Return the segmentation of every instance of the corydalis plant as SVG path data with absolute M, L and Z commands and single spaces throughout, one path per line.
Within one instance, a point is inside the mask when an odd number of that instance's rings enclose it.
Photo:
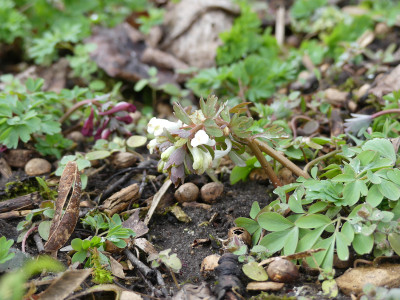
M 77 103 L 67 111 L 60 121 L 62 123 L 74 112 L 83 106 L 89 107 L 89 113 L 84 123 L 81 131 L 84 136 L 94 136 L 96 140 L 99 139 L 107 139 L 111 133 L 116 131 L 121 134 L 128 136 L 132 135 L 124 126 L 133 122 L 133 118 L 128 114 L 136 111 L 136 107 L 132 104 L 127 102 L 121 102 L 115 103 L 111 101 L 107 101 L 111 95 L 107 94 L 95 98 L 81 101 Z
M 211 168 L 214 162 L 227 155 L 237 164 L 241 165 L 245 164 L 244 159 L 241 157 L 245 150 L 245 139 L 251 137 L 251 132 L 248 130 L 253 123 L 253 118 L 239 115 L 246 110 L 245 106 L 247 103 L 240 104 L 229 110 L 227 103 L 219 103 L 216 96 L 209 96 L 207 101 L 200 99 L 200 109 L 193 111 L 184 108 L 178 103 L 174 103 L 174 112 L 179 121 L 173 122 L 162 119 L 152 118 L 148 125 L 148 132 L 154 135 L 156 138 L 149 142 L 148 147 L 151 154 L 155 151 L 161 153 L 161 159 L 158 165 L 158 171 L 167 173 L 174 184 L 177 185 L 184 182 L 185 175 L 190 173 L 201 174 Z

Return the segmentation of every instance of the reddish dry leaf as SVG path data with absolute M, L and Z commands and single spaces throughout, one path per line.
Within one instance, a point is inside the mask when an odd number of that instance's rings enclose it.
M 59 185 L 58 196 L 56 203 L 54 218 L 51 225 L 49 238 L 45 245 L 45 252 L 53 252 L 59 249 L 67 242 L 77 223 L 79 216 L 79 202 L 81 191 L 81 181 L 76 162 L 68 162 L 61 176 Z
M 55 279 L 51 285 L 43 292 L 39 295 L 41 300 L 63 300 L 75 291 L 80 285 L 91 273 L 93 269 L 84 269 L 80 270 L 68 270 L 62 274 L 59 278 Z

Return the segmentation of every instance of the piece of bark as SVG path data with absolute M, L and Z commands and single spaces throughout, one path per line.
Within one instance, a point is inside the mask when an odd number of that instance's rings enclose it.
M 41 201 L 43 200 L 39 192 L 33 192 L 33 193 L 21 196 L 11 199 L 0 202 L 0 213 L 3 213 L 17 210 L 26 209 L 32 209 L 30 208 L 38 207 Z
M 183 69 L 187 69 L 189 66 L 185 63 L 174 56 L 170 54 L 157 49 L 151 48 L 146 48 L 142 55 L 141 60 L 144 63 L 157 66 L 159 68 L 174 69 L 172 70 Z
M 105 213 L 111 216 L 116 213 L 118 213 L 122 211 L 128 207 L 130 203 L 134 203 L 135 201 L 139 199 L 139 185 L 136 183 L 122 189 L 118 192 L 107 198 L 101 206 Z
M 24 217 L 30 213 L 32 211 L 30 210 L 23 210 L 21 211 L 11 211 L 3 213 L 0 213 L 0 219 L 10 219 L 15 218 Z
M 331 133 L 331 137 L 333 136 L 337 136 L 344 133 L 343 121 L 340 114 L 340 110 L 336 108 L 333 108 L 331 114 L 330 123 Z
M 3 157 L 1 157 L 0 160 L 0 171 L 1 175 L 7 179 L 12 176 L 12 172 L 11 168 Z

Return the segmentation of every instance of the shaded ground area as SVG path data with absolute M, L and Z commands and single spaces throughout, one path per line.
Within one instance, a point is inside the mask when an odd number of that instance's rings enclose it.
M 189 224 L 178 222 L 175 217 L 168 214 L 163 216 L 156 216 L 150 226 L 150 240 L 161 249 L 166 249 L 171 248 L 173 252 L 177 253 L 183 264 L 183 267 L 179 276 L 179 282 L 187 281 L 194 283 L 202 280 L 200 273 L 200 265 L 203 259 L 207 256 L 215 253 L 220 254 L 218 245 L 222 239 L 226 239 L 229 228 L 236 226 L 234 220 L 239 217 L 248 216 L 251 205 L 254 201 L 258 201 L 262 207 L 268 204 L 271 199 L 268 192 L 266 183 L 252 181 L 231 186 L 226 182 L 223 196 L 217 203 L 213 204 L 210 211 L 200 208 L 191 208 L 187 207 L 183 209 L 192 220 Z M 210 242 L 193 248 L 191 246 L 196 239 L 210 239 Z

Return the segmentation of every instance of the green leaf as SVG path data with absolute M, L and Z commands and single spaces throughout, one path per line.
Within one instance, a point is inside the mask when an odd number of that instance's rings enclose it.
M 28 78 L 25 83 L 28 90 L 28 91 L 33 92 L 40 91 L 40 90 L 44 83 L 44 79 L 40 78 L 36 79 L 30 78 Z
M 73 255 L 73 256 L 71 260 L 72 263 L 78 262 L 83 263 L 85 260 L 87 256 L 87 252 L 86 250 L 82 250 L 77 252 Z
M 388 236 L 388 240 L 390 244 L 390 245 L 394 251 L 397 255 L 400 255 L 400 234 L 391 232 Z
M 89 160 L 83 158 L 79 158 L 76 160 L 77 166 L 79 171 L 81 171 L 86 168 L 91 167 L 91 164 Z
M 344 261 L 348 260 L 349 256 L 348 241 L 346 237 L 342 232 L 338 232 L 335 236 L 336 236 L 336 248 L 337 254 L 340 260 Z
M 364 181 L 358 180 L 354 181 L 346 184 L 343 190 L 343 200 L 345 204 L 351 206 L 357 203 L 360 198 L 360 194 L 366 195 L 368 191 L 367 187 Z
M 38 229 L 38 231 L 41 237 L 42 238 L 47 241 L 49 237 L 51 224 L 53 222 L 49 221 L 43 221 L 39 224 Z
M 337 182 L 351 182 L 355 180 L 355 179 L 354 175 L 348 174 L 340 174 L 331 179 L 332 181 Z
M 374 236 L 372 235 L 366 236 L 362 234 L 355 234 L 354 239 L 352 243 L 354 249 L 357 253 L 361 255 L 370 253 L 372 250 L 374 242 Z
M 366 198 L 366 202 L 370 204 L 373 207 L 377 207 L 382 201 L 384 197 L 380 191 L 380 190 L 378 185 L 371 185 L 373 186 L 369 189 L 368 194 Z
M 241 180 L 243 181 L 247 179 L 248 176 L 253 168 L 252 166 L 243 166 L 245 167 L 238 166 L 236 165 L 232 170 L 231 174 L 230 175 L 230 182 L 232 186 Z
M 342 232 L 344 236 L 347 240 L 347 245 L 350 245 L 354 238 L 354 229 L 351 223 L 349 222 L 345 222 L 342 227 L 341 230 L 341 234 Z
M 193 123 L 189 116 L 184 110 L 181 106 L 180 104 L 175 102 L 173 106 L 173 107 L 176 117 L 184 123 L 188 125 L 194 124 Z
M 297 227 L 304 228 L 317 228 L 326 225 L 330 224 L 332 222 L 331 219 L 324 215 L 320 214 L 315 214 L 313 215 L 308 215 L 302 216 L 298 219 L 297 219 L 295 223 Z
M 312 214 L 323 211 L 328 205 L 328 203 L 326 202 L 319 201 L 313 204 L 309 207 L 308 212 L 310 214 Z
M 77 251 L 81 251 L 82 249 L 82 240 L 78 238 L 76 238 L 72 240 L 71 243 L 72 248 Z
M 297 227 L 292 227 L 287 235 L 287 238 L 283 248 L 283 254 L 286 255 L 294 254 L 296 252 L 297 244 L 298 246 L 299 234 L 299 228 Z
M 392 169 L 387 172 L 387 175 L 388 179 L 395 183 L 395 184 L 400 185 L 400 170 L 398 169 Z
M 257 281 L 264 281 L 268 280 L 268 276 L 264 268 L 257 263 L 256 261 L 252 261 L 243 265 L 242 269 L 245 275 L 251 279 Z
M 145 145 L 147 141 L 147 138 L 144 136 L 136 135 L 132 135 L 134 136 L 129 137 L 126 142 L 127 146 L 132 147 L 130 148 L 135 148 L 140 147 Z
M 362 147 L 363 150 L 372 150 L 378 152 L 382 156 L 390 159 L 393 163 L 394 164 L 396 160 L 396 156 L 393 145 L 392 144 L 388 139 L 379 138 L 375 138 L 366 142 Z
M 269 231 L 280 231 L 293 227 L 294 225 L 293 223 L 285 218 L 281 215 L 277 213 L 273 212 L 267 212 L 259 215 L 258 219 L 258 223 L 259 223 L 261 227 Z
M 240 217 L 236 219 L 235 222 L 238 227 L 242 227 L 246 229 L 250 234 L 253 234 L 256 230 L 260 228 L 259 224 L 254 220 L 248 218 Z
M 89 152 L 85 155 L 85 159 L 90 161 L 91 160 L 99 160 L 104 159 L 110 156 L 111 154 L 111 152 L 110 151 L 102 150 L 96 150 L 98 151 L 93 151 Z
M 289 197 L 289 201 L 288 203 L 290 208 L 292 212 L 297 213 L 304 213 L 304 210 L 302 206 L 301 197 L 299 200 L 296 196 L 295 198 L 293 195 Z
M 257 215 L 260 211 L 261 210 L 258 202 L 256 201 L 255 200 L 252 204 L 251 209 L 249 214 L 251 218 L 255 219 Z
M 330 298 L 336 298 L 338 294 L 339 290 L 335 280 L 333 279 L 329 279 L 331 280 L 324 280 L 321 287 L 324 293 L 324 295 Z
M 383 179 L 382 178 L 382 183 L 378 185 L 379 190 L 383 196 L 391 200 L 395 201 L 399 199 L 400 197 L 400 189 L 397 185 L 390 181 Z
M 269 234 L 268 234 L 261 239 L 260 244 L 261 245 L 267 248 L 270 252 L 270 253 L 274 253 L 282 249 L 284 246 L 288 238 L 288 234 L 289 234 L 291 230 L 287 228 L 287 230 L 273 232 Z
M 320 227 L 313 230 L 309 232 L 301 238 L 298 244 L 297 248 L 297 252 L 300 252 L 308 250 L 313 248 L 313 247 L 320 237 L 321 235 L 324 231 L 327 226 L 327 225 Z

